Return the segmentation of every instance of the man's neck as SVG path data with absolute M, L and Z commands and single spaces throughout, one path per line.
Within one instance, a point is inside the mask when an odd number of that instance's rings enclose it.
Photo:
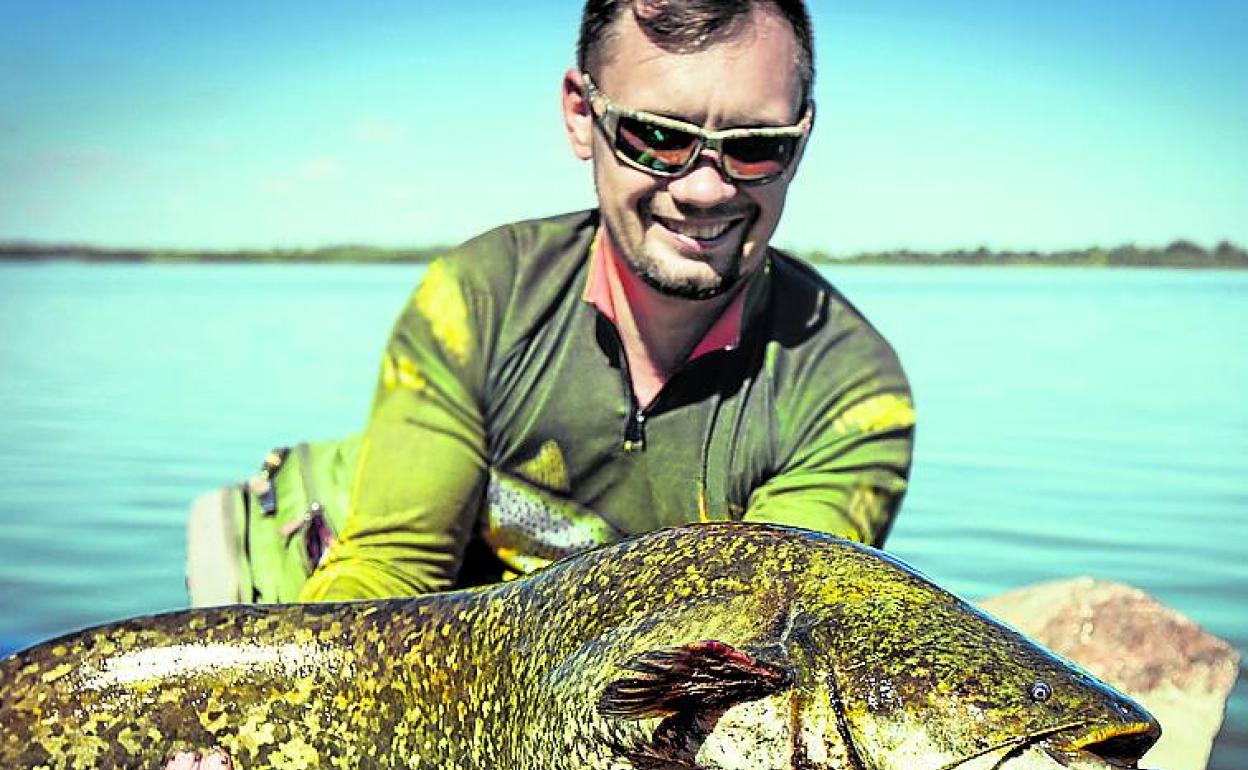
M 668 380 L 690 357 L 695 348 L 733 299 L 735 292 L 705 300 L 694 300 L 672 297 L 661 293 L 649 286 L 616 258 L 608 256 L 617 260 L 615 267 L 607 271 L 608 287 L 616 315 L 616 324 L 628 362 L 630 378 L 636 400 L 643 409 L 651 403 Z

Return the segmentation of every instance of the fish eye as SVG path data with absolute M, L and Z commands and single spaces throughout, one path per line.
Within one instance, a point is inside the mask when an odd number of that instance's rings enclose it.
M 1052 696 L 1052 688 L 1046 682 L 1040 681 L 1032 684 L 1029 689 L 1028 693 L 1031 700 L 1038 703 L 1046 701 Z

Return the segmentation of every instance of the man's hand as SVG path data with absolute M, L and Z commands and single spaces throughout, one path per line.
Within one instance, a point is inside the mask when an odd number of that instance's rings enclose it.
M 202 755 L 198 753 L 182 752 L 175 755 L 164 768 L 164 770 L 232 770 L 234 766 L 229 756 L 217 750 L 212 750 Z

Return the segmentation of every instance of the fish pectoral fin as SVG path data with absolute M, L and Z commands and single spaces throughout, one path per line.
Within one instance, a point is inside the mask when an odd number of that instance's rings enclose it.
M 764 697 L 788 688 L 794 682 L 794 673 L 787 661 L 775 661 L 716 640 L 704 640 L 677 647 L 652 650 L 633 657 L 621 666 L 629 673 L 612 680 L 606 687 L 599 701 L 598 710 L 601 715 L 635 719 L 706 710 L 724 710 L 735 704 Z

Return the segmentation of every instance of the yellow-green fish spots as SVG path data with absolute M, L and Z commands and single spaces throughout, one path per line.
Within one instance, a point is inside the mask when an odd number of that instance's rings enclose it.
M 716 523 L 662 531 L 561 561 L 533 575 L 488 588 L 409 599 L 338 604 L 223 608 L 166 614 L 90 629 L 0 660 L 0 767 L 9 770 L 88 768 L 158 768 L 175 751 L 222 746 L 247 770 L 337 768 L 451 770 L 800 770 L 1034 770 L 1078 767 L 1087 770 L 1131 767 L 1158 737 L 1159 727 L 1140 707 L 981 613 L 879 551 L 828 536 L 760 525 Z

